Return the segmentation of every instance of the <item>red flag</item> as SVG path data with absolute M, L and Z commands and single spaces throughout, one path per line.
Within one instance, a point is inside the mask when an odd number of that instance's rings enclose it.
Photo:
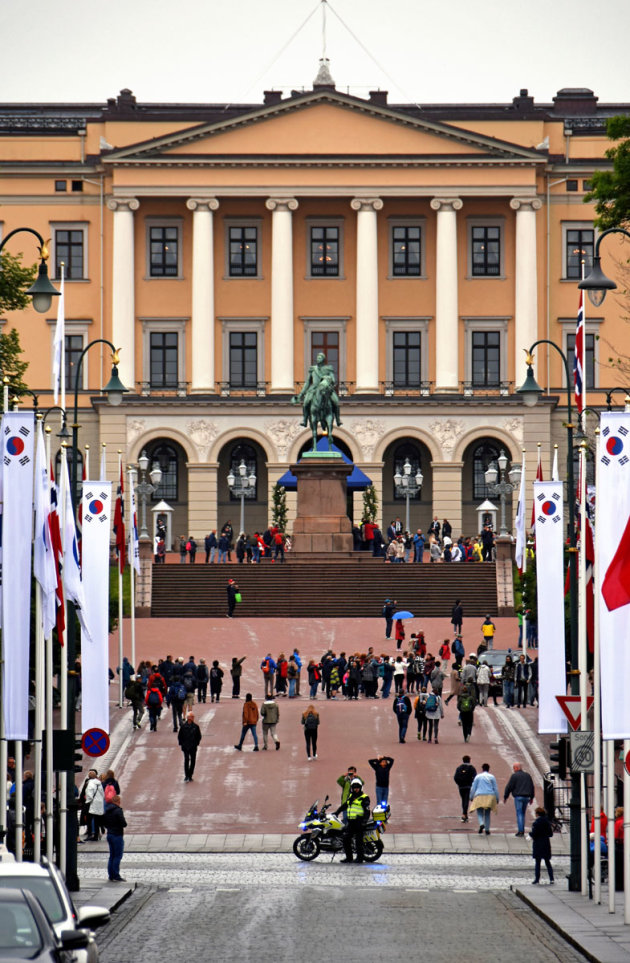
M 584 404 L 583 387 L 584 389 L 584 342 L 585 338 L 584 327 L 584 302 L 583 304 L 584 291 L 580 289 L 580 297 L 579 302 L 575 340 L 574 359 L 574 368 L 573 372 L 575 401 L 578 412 L 581 414 L 583 410 Z
M 628 518 L 625 529 L 602 583 L 602 595 L 610 612 L 630 603 L 630 518 Z
M 122 462 L 120 464 L 120 473 L 115 506 L 114 522 L 113 527 L 114 528 L 116 549 L 119 563 L 119 570 L 122 575 L 126 562 L 125 526 L 124 519 L 124 492 Z
M 53 467 L 51 462 L 50 472 L 51 487 L 50 491 L 51 507 L 49 518 L 50 535 L 55 565 L 56 579 L 56 624 L 59 642 L 63 646 L 63 634 L 65 627 L 65 610 L 62 573 L 63 561 L 63 551 L 58 511 L 58 491 L 54 476 Z
M 587 635 L 589 652 L 594 653 L 594 568 L 595 554 L 592 522 L 587 512 L 585 531 L 586 587 L 586 601 Z

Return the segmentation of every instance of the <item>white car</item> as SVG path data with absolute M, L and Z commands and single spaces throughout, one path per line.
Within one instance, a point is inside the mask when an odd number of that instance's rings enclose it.
M 59 939 L 63 931 L 96 928 L 108 922 L 110 918 L 109 911 L 103 907 L 86 905 L 76 910 L 62 876 L 57 867 L 45 861 L 41 865 L 28 862 L 18 862 L 4 850 L 0 853 L 0 889 L 22 889 L 30 891 L 39 901 L 50 920 Z M 92 933 L 87 947 L 74 950 L 73 963 L 98 963 L 99 959 L 98 947 Z

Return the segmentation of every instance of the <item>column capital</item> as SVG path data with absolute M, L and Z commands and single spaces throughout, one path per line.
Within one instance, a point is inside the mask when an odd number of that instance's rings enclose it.
M 107 205 L 108 209 L 115 212 L 120 211 L 128 211 L 133 212 L 139 209 L 140 203 L 136 198 L 120 198 L 112 197 L 107 200 Z
M 268 210 L 273 211 L 296 211 L 299 205 L 298 202 L 295 198 L 279 197 L 271 197 L 266 200 L 265 205 Z
M 215 211 L 219 208 L 219 200 L 214 197 L 207 197 L 205 198 L 189 198 L 186 202 L 186 207 L 192 211 L 206 211 L 210 212 Z
M 436 198 L 431 199 L 430 204 L 431 209 L 439 212 L 440 210 L 449 211 L 459 211 L 463 206 L 463 202 L 460 198 L 454 197 Z
M 350 201 L 350 205 L 353 210 L 358 212 L 363 211 L 379 211 L 383 209 L 384 203 L 381 198 L 356 197 Z
M 510 207 L 516 211 L 538 211 L 542 206 L 542 201 L 536 197 L 515 197 L 510 200 Z

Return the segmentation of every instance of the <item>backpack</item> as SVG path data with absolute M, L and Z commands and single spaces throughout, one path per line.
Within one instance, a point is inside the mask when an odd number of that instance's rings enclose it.
M 194 691 L 195 687 L 195 681 L 192 674 L 187 673 L 184 677 L 183 682 L 185 693 L 189 693 Z
M 407 705 L 405 702 L 403 697 L 399 697 L 396 704 L 396 708 L 397 714 L 405 714 L 409 711 Z
M 319 718 L 313 714 L 309 712 L 305 720 L 304 724 L 306 729 L 312 730 L 317 728 L 319 724 Z
M 438 708 L 438 702 L 437 697 L 435 693 L 430 693 L 426 701 L 425 708 L 425 712 L 435 712 Z
M 287 678 L 288 668 L 288 664 L 286 660 L 283 660 L 280 664 L 280 676 L 283 678 Z
M 127 699 L 132 699 L 135 693 L 134 684 L 130 682 L 125 689 L 124 694 Z
M 105 802 L 107 803 L 111 802 L 116 793 L 114 786 L 112 784 L 108 784 L 104 790 L 104 794 Z
M 180 682 L 175 687 L 175 693 L 174 697 L 178 700 L 183 702 L 186 698 L 187 692 L 185 685 Z
M 192 546 L 190 541 L 189 540 L 186 544 L 186 551 L 189 552 L 191 551 Z
M 426 709 L 426 700 L 424 700 L 419 697 L 415 711 L 416 718 L 420 718 L 424 717 Z
M 385 616 L 386 616 L 387 613 L 386 612 L 387 606 L 384 605 L 382 611 L 382 615 Z
M 160 695 L 157 689 L 152 689 L 149 693 L 147 703 L 150 706 L 155 707 L 159 707 L 161 704 Z
M 264 674 L 268 674 L 270 671 L 270 663 L 268 659 L 267 659 L 263 662 L 262 669 L 262 670 Z
M 461 696 L 459 700 L 459 705 L 458 707 L 460 712 L 469 712 L 473 710 L 475 703 L 473 697 L 468 693 Z

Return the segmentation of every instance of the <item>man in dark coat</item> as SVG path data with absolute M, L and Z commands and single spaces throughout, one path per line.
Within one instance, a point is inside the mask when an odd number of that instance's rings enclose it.
M 550 839 L 553 835 L 553 829 L 545 811 L 542 807 L 538 807 L 535 812 L 537 818 L 532 825 L 530 832 L 532 839 L 532 855 L 535 861 L 535 878 L 532 883 L 537 885 L 540 881 L 540 875 L 541 861 L 544 861 L 548 872 L 550 885 L 554 884 L 554 878 L 553 869 L 551 863 L 551 848 Z
M 468 812 L 470 789 L 477 773 L 476 769 L 471 763 L 470 756 L 466 755 L 462 757 L 462 762 L 455 771 L 454 778 L 459 790 L 462 806 L 462 811 L 461 822 L 468 822 Z
M 385 601 L 382 613 L 386 621 L 385 638 L 390 640 L 393 624 L 393 616 L 396 606 L 396 600 L 391 601 L 388 597 Z
M 517 819 L 517 831 L 516 836 L 524 837 L 525 821 L 525 815 L 527 808 L 533 801 L 535 793 L 534 784 L 530 775 L 522 769 L 521 763 L 513 763 L 513 772 L 504 790 L 504 803 L 506 803 L 510 795 L 513 795 Z
M 227 617 L 232 619 L 236 604 L 236 595 L 238 591 L 238 585 L 233 579 L 229 579 L 226 589 L 227 596 L 228 610 Z
M 109 803 L 106 803 L 102 821 L 107 833 L 107 839 L 109 848 L 108 873 L 109 880 L 118 882 L 125 881 L 120 875 L 120 865 L 124 851 L 124 829 L 127 825 L 121 805 L 120 795 L 114 795 Z
M 179 728 L 178 741 L 184 755 L 184 760 L 185 782 L 189 782 L 193 780 L 193 776 L 196 760 L 197 749 L 201 740 L 201 731 L 199 727 L 195 722 L 193 713 L 189 713 L 185 723 Z

